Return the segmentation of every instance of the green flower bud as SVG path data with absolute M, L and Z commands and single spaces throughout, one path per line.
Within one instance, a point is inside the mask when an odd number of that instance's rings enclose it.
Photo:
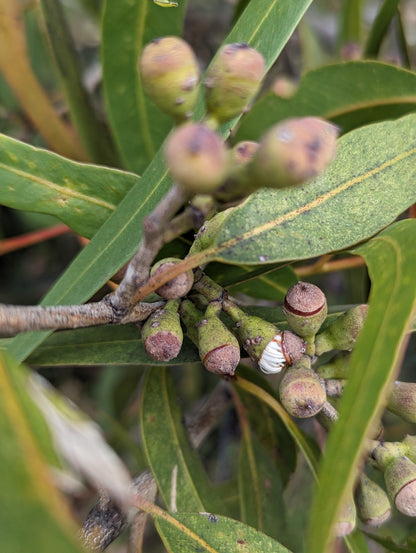
M 350 350 L 352 349 L 362 327 L 368 310 L 368 305 L 360 305 L 349 310 L 340 316 L 333 322 L 326 327 L 324 331 L 315 337 L 315 351 L 318 356 L 330 350 Z
M 279 390 L 281 403 L 286 410 L 291 416 L 299 418 L 305 418 L 312 417 L 321 411 L 326 401 L 326 393 L 322 382 L 314 371 L 310 367 L 310 358 L 305 356 L 293 367 L 286 371 L 280 383 Z
M 173 278 L 156 290 L 157 294 L 165 299 L 170 300 L 180 298 L 186 296 L 186 295 L 192 287 L 194 279 L 193 271 L 189 270 Z M 150 274 L 151 277 L 158 275 L 161 275 L 167 271 L 182 260 L 175 258 L 166 258 L 157 262 L 152 268 Z
M 305 345 L 302 339 L 289 331 L 282 332 L 274 325 L 258 317 L 247 315 L 233 303 L 228 300 L 224 300 L 223 305 L 223 309 L 233 320 L 236 324 L 238 335 L 243 347 L 250 357 L 258 363 L 259 367 L 264 373 L 268 374 L 280 372 L 287 365 L 291 365 L 297 362 L 303 356 Z
M 385 491 L 376 483 L 369 478 L 364 473 L 361 476 L 355 492 L 355 497 L 357 513 L 362 522 L 371 526 L 380 526 L 386 522 L 391 516 L 391 508 L 389 499 Z
M 411 435 L 407 435 L 403 441 L 402 440 L 402 444 L 405 449 L 405 453 L 402 453 L 409 457 L 412 461 L 416 463 L 416 436 Z
M 321 119 L 312 117 L 288 119 L 274 126 L 264 135 L 252 163 L 252 175 L 256 188 L 263 187 L 279 188 L 298 185 L 316 176 L 324 170 L 334 158 L 336 152 L 338 131 L 335 126 Z
M 219 52 L 208 71 L 207 77 L 204 83 L 206 87 L 206 103 L 209 115 L 218 123 L 222 123 L 239 115 L 246 109 L 248 104 L 258 90 L 265 73 L 265 63 L 262 55 L 256 50 L 244 43 L 226 44 Z
M 411 461 L 408 457 L 404 456 L 397 458 L 387 465 L 384 471 L 384 476 L 388 493 L 398 510 L 404 514 L 412 517 L 416 517 L 416 464 Z
M 207 370 L 214 373 L 224 375 L 233 375 L 240 359 L 240 346 L 236 338 L 217 316 L 221 308 L 220 304 L 213 305 L 209 305 L 204 315 L 198 310 L 190 300 L 184 300 L 181 305 L 180 310 L 181 317 L 187 328 L 188 334 L 190 338 L 198 348 L 200 359 Z
M 181 349 L 183 339 L 183 335 L 178 312 L 179 300 L 171 300 L 162 308 L 153 313 L 145 322 L 142 329 L 142 338 L 146 352 L 149 356 L 158 361 L 167 362 L 177 357 Z
M 379 442 L 376 446 L 371 452 L 371 456 L 375 461 L 379 469 L 384 471 L 386 467 L 398 458 L 403 456 L 408 455 L 408 445 L 403 442 Z
M 336 355 L 327 363 L 323 365 L 316 369 L 316 371 L 319 377 L 325 379 L 346 379 L 348 376 L 348 369 L 351 357 L 351 352 L 341 352 Z
M 298 282 L 290 287 L 287 292 L 284 301 L 283 312 L 289 324 L 290 328 L 307 342 L 307 354 L 313 356 L 315 352 L 314 343 L 314 338 L 327 316 L 327 304 L 325 294 L 316 286 L 310 283 L 302 282 Z
M 216 314 L 210 314 L 210 307 L 208 307 L 205 318 L 198 324 L 198 342 L 199 354 L 202 362 L 206 369 L 216 374 L 227 375 L 234 375 L 235 370 L 240 360 L 240 348 L 238 340 L 218 317 Z
M 414 423 L 416 422 L 416 383 L 395 381 L 393 385 L 387 403 L 387 409 L 409 422 Z
M 356 510 L 353 498 L 352 497 L 346 501 L 342 507 L 338 516 L 338 519 L 334 526 L 334 532 L 336 537 L 342 537 L 351 534 L 354 529 L 356 525 Z
M 249 194 L 252 188 L 251 183 L 251 177 L 249 167 L 249 163 L 253 158 L 260 144 L 253 141 L 243 141 L 236 144 L 229 152 L 229 161 L 226 180 L 215 192 L 215 197 L 221 201 L 226 201 L 235 200 L 238 198 L 242 198 Z
M 193 243 L 189 251 L 189 256 L 193 255 L 202 251 L 210 246 L 217 235 L 226 219 L 231 212 L 231 208 L 220 212 L 210 219 L 203 224 L 196 235 Z
M 165 144 L 165 159 L 167 167 L 173 179 L 190 192 L 200 194 L 211 193 L 220 186 L 226 175 L 227 167 L 227 150 L 221 138 L 207 126 L 201 123 L 187 123 L 174 130 L 169 136 Z
M 139 66 L 143 80 L 144 88 L 157 106 L 176 120 L 181 121 L 191 116 L 197 99 L 198 93 L 199 72 L 198 65 L 194 52 L 188 44 L 179 37 L 169 36 L 156 39 L 144 48 L 139 62 Z

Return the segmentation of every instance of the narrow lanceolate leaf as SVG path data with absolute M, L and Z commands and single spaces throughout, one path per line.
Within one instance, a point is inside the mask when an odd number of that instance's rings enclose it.
M 406 342 L 406 334 L 416 314 L 416 282 L 414 278 L 416 267 L 416 251 L 414 247 L 414 238 L 416 234 L 416 220 L 406 220 L 397 223 L 366 244 L 352 251 L 366 259 L 372 284 L 367 318 L 353 353 L 350 366 L 350 376 L 340 406 L 340 418 L 329 436 L 320 472 L 320 485 L 317 491 L 310 519 L 308 553 L 325 553 L 331 551 L 332 528 L 344 496 L 351 489 L 363 456 L 366 451 L 366 439 L 379 419 L 389 387 L 397 373 Z
M 416 109 L 416 73 L 383 63 L 372 61 L 352 61 L 322 67 L 305 74 L 295 95 L 288 100 L 269 93 L 256 103 L 244 119 L 237 133 L 236 140 L 250 139 L 256 141 L 272 122 L 277 122 L 289 117 L 316 115 L 332 121 L 338 125 L 344 133 L 360 126 L 381 120 L 397 118 Z
M 72 520 L 65 501 L 52 484 L 51 472 L 46 463 L 51 460 L 38 440 L 42 441 L 41 435 L 45 433 L 45 424 L 28 397 L 24 395 L 20 386 L 22 378 L 18 365 L 9 357 L 0 355 L 0 432 L 2 439 L 0 445 L 0 493 L 2 504 L 0 511 L 0 550 L 15 553 L 27 550 L 29 544 L 32 552 L 53 551 L 61 553 L 81 553 L 81 548 L 76 537 L 77 529 Z
M 181 421 L 181 416 L 172 379 L 166 368 L 162 369 L 151 368 L 148 373 L 143 386 L 140 416 L 144 448 L 151 468 L 158 485 L 159 490 L 169 510 L 173 512 L 180 511 L 204 511 L 223 512 L 220 500 L 213 495 L 213 490 L 201 461 L 197 454 L 192 448 L 188 439 Z
M 239 457 L 239 469 L 238 476 L 240 496 L 241 521 L 253 527 L 282 542 L 286 542 L 286 521 L 282 485 L 275 465 L 268 454 L 255 437 L 249 432 L 244 432 Z
M 111 128 L 125 167 L 135 172 L 142 173 L 154 156 L 173 123 L 171 119 L 157 108 L 145 94 L 142 81 L 137 69 L 137 62 L 143 47 L 156 37 L 171 35 L 180 35 L 187 2 L 183 0 L 177 9 L 164 10 L 149 0 L 138 0 L 134 2 L 127 0 L 107 0 L 104 4 L 102 24 L 102 43 L 103 85 Z
M 43 300 L 44 305 L 79 303 L 86 301 L 98 289 L 125 263 L 133 256 L 141 237 L 143 217 L 153 210 L 167 190 L 170 184 L 164 164 L 161 150 L 159 150 L 140 181 L 133 187 L 120 204 L 118 208 L 89 244 L 78 256 Z M 258 45 L 265 56 L 267 66 L 271 65 L 278 55 L 304 12 L 312 0 L 300 0 L 295 3 L 290 0 L 252 0 L 238 21 L 238 28 L 233 30 L 224 42 L 245 41 L 252 45 Z M 18 336 L 10 343 L 10 350 L 22 361 L 49 333 L 45 331 Z M 274 26 L 271 33 L 268 18 L 273 16 Z M 224 131 L 224 137 L 229 132 L 227 127 Z M 162 14 L 176 10 L 164 10 Z M 275 32 L 278 28 L 286 31 Z
M 286 189 L 274 190 L 263 190 L 251 196 L 229 214 L 209 247 L 187 261 L 191 264 L 214 260 L 237 264 L 256 264 L 309 258 L 348 247 L 371 236 L 390 223 L 402 212 L 416 201 L 416 187 L 412 185 L 416 177 L 416 114 L 411 114 L 397 121 L 380 123 L 358 129 L 340 139 L 338 153 L 335 160 L 324 174 L 303 186 L 291 189 L 290 195 Z
M 256 530 L 238 521 L 228 518 L 207 513 L 198 514 L 180 514 L 155 517 L 156 526 L 169 553 L 254 553 L 289 553 L 291 552 L 278 542 Z
M 75 163 L 50 152 L 33 147 L 0 134 L 0 204 L 17 209 L 46 213 L 56 216 L 75 231 L 86 237 L 91 237 L 114 211 L 117 205 L 132 186 L 137 183 L 138 177 L 133 174 L 97 166 Z

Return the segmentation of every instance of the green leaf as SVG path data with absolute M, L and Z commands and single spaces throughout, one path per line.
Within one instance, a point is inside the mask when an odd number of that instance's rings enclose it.
M 100 229 L 88 245 L 76 258 L 43 300 L 43 304 L 49 305 L 85 302 L 89 298 L 121 267 L 130 259 L 136 250 L 141 236 L 143 217 L 153 210 L 170 185 L 160 149 L 140 181 L 133 187 L 120 204 L 118 208 Z M 238 41 L 245 41 L 252 45 L 258 45 L 265 54 L 267 66 L 272 64 L 312 0 L 300 0 L 294 4 L 291 0 L 252 0 L 225 42 Z M 22 360 L 39 344 L 45 339 L 49 332 L 31 332 L 17 337 L 10 343 L 9 348 L 18 359 Z M 228 126 L 224 131 L 224 137 L 228 132 Z M 176 10 L 163 10 L 169 12 Z
M 139 330 L 135 325 L 116 326 L 112 325 L 104 325 L 106 326 L 64 331 L 56 333 L 51 336 L 29 356 L 28 363 L 38 366 L 93 365 L 136 365 L 165 367 L 166 363 L 155 361 L 145 353 Z M 185 339 L 182 349 L 178 357 L 170 362 L 169 365 L 180 365 L 191 362 L 200 362 L 196 348 L 189 340 Z
M 177 400 L 172 378 L 166 368 L 153 368 L 148 371 L 143 385 L 140 418 L 143 443 L 148 460 L 160 492 L 169 510 L 174 511 L 204 511 L 208 509 L 214 512 L 223 512 L 219 498 L 215 497 L 213 490 L 199 456 L 192 448 L 187 438 L 181 420 L 181 415 Z
M 136 175 L 112 169 L 73 162 L 53 153 L 23 143 L 0 134 L 0 179 L 2 183 L 0 190 L 0 204 L 17 209 L 52 214 L 85 237 L 91 237 L 114 211 L 116 207 L 127 192 L 139 179 Z
M 365 57 L 377 57 L 383 41 L 388 31 L 390 25 L 394 16 L 398 14 L 398 10 L 399 0 L 384 0 L 373 23 L 365 45 L 364 54 Z
M 142 81 L 137 69 L 137 62 L 144 46 L 156 37 L 171 35 L 180 35 L 187 2 L 182 0 L 178 9 L 164 10 L 149 0 L 137 0 L 133 2 L 129 0 L 106 0 L 104 4 L 102 23 L 102 45 L 103 85 L 110 125 L 125 167 L 137 173 L 142 173 L 155 155 L 173 123 L 170 117 L 161 112 L 145 94 Z
M 168 518 L 160 516 L 155 520 L 158 531 L 162 538 L 166 549 L 171 553 L 244 553 L 291 553 L 286 548 L 276 541 L 262 533 L 238 521 L 228 518 L 207 513 L 198 514 L 176 514 Z
M 241 516 L 241 521 L 282 542 L 286 542 L 286 531 L 285 506 L 282 491 L 282 484 L 274 463 L 266 451 L 252 434 L 248 431 L 243 433 L 239 457 L 239 481 Z
M 340 406 L 340 418 L 329 436 L 320 472 L 320 485 L 315 498 L 310 520 L 308 553 L 323 553 L 330 550 L 331 531 L 344 495 L 351 489 L 366 448 L 366 438 L 379 420 L 389 386 L 397 373 L 407 339 L 406 334 L 414 318 L 416 310 L 416 283 L 414 277 L 416 266 L 416 251 L 414 247 L 414 238 L 416 234 L 416 220 L 406 220 L 397 223 L 363 246 L 356 249 L 352 253 L 363 256 L 367 263 L 372 284 L 367 319 L 354 349 L 349 369 L 350 375 Z
M 373 235 L 391 222 L 402 212 L 416 201 L 416 189 L 412 184 L 416 177 L 416 113 L 396 121 L 379 123 L 359 129 L 346 135 L 340 140 L 337 157 L 324 174 L 303 186 L 291 189 L 290 195 L 286 189 L 273 190 L 265 189 L 253 195 L 230 213 L 218 231 L 210 246 L 204 251 L 189 258 L 190 263 L 202 263 L 213 260 L 237 264 L 275 263 L 280 261 L 304 259 L 346 248 Z
M 341 46 L 352 43 L 360 44 L 361 32 L 361 15 L 362 9 L 361 0 L 345 0 L 343 3 L 340 16 L 340 28 L 338 41 Z
M 416 546 L 402 545 L 398 544 L 390 537 L 377 536 L 377 535 L 366 532 L 365 535 L 369 537 L 372 540 L 381 545 L 388 551 L 394 553 L 416 553 Z
M 24 397 L 19 381 L 24 377 L 18 365 L 9 357 L 0 355 L 0 434 L 2 438 L 0 446 L 0 464 L 2 468 L 0 478 L 0 493 L 2 500 L 2 507 L 0 511 L 0 549 L 8 553 L 20 553 L 27 550 L 29 543 L 31 553 L 42 553 L 52 551 L 59 553 L 81 553 L 81 548 L 76 537 L 77 529 L 73 523 L 65 501 L 51 483 L 52 478 L 47 465 L 44 447 L 39 444 L 40 435 L 45 435 L 45 423 L 28 397 Z
M 305 74 L 295 95 L 286 100 L 270 93 L 257 102 L 243 120 L 237 133 L 236 140 L 257 140 L 272 123 L 276 123 L 286 118 L 312 115 L 319 116 L 332 121 L 339 126 L 344 133 L 360 126 L 380 120 L 396 118 L 416 110 L 416 73 L 375 61 L 353 61 L 321 67 Z
M 63 87 L 73 120 L 79 133 L 84 146 L 93 160 L 100 163 L 111 165 L 117 165 L 117 159 L 114 153 L 114 149 L 104 124 L 98 118 L 90 97 L 82 82 L 82 76 L 81 67 L 75 51 L 75 47 L 61 3 L 54 0 L 41 0 L 41 4 L 49 41 L 52 48 Z

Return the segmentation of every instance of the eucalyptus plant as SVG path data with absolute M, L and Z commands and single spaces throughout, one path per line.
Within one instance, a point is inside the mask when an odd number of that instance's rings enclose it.
M 0 213 L 35 213 L 52 216 L 61 223 L 18 239 L 0 239 L 0 252 L 68 232 L 83 246 L 37 306 L 10 303 L 7 288 L 0 297 L 0 431 L 1 549 L 7 551 L 35 550 L 73 553 L 85 550 L 102 551 L 128 539 L 128 552 L 150 550 L 156 532 L 167 551 L 329 553 L 344 547 L 355 553 L 368 552 L 369 540 L 391 551 L 413 550 L 384 537 L 387 530 L 397 539 L 408 530 L 400 516 L 416 517 L 415 382 L 403 382 L 399 374 L 409 338 L 415 327 L 416 77 L 402 9 L 415 16 L 411 3 L 384 1 L 369 28 L 363 27 L 365 3 L 347 1 L 340 12 L 311 0 L 245 0 L 210 8 L 210 16 L 228 24 L 206 63 L 190 30 L 194 20 L 201 22 L 203 2 L 160 0 L 79 1 L 77 23 L 87 18 L 99 40 L 100 87 L 88 86 L 78 33 L 69 9 L 55 0 L 27 8 L 14 0 L 0 0 L 0 75 L 0 103 L 7 123 L 0 137 Z M 73 403 L 53 377 L 65 366 L 97 368 L 87 407 Z M 342 279 L 348 272 L 370 288 L 363 298 L 334 289 L 329 274 Z M 322 29 L 316 23 L 321 8 L 339 28 L 331 38 L 336 54 L 325 52 Z M 396 32 L 398 64 L 385 60 L 381 46 Z M 66 109 L 59 113 L 40 67 L 45 68 Z M 402 421 L 398 435 L 389 426 L 390 419 Z M 300 44 L 302 53 L 294 64 L 293 44 Z M 147 519 L 154 521 L 154 530 L 144 533 Z M 43 44 L 41 60 L 36 57 L 36 44 Z M 11 123 L 19 119 L 20 133 Z

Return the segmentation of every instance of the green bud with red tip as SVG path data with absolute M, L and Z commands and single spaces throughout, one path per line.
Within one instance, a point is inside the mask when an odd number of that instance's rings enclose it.
M 364 472 L 360 477 L 355 493 L 355 499 L 358 516 L 362 522 L 368 525 L 378 527 L 385 523 L 391 516 L 391 507 L 389 499 L 385 491 L 377 483 L 370 479 Z
M 416 464 L 405 456 L 401 456 L 392 461 L 384 470 L 384 476 L 387 489 L 389 495 L 392 499 L 397 509 L 408 516 L 416 517 Z
M 302 339 L 289 331 L 282 332 L 274 325 L 258 317 L 250 316 L 245 313 L 229 300 L 224 300 L 223 305 L 223 309 L 232 319 L 236 324 L 238 335 L 243 347 L 250 357 L 258 363 L 260 369 L 267 374 L 280 372 L 287 365 L 291 365 L 297 362 L 302 356 L 305 349 L 305 345 Z
M 158 107 L 178 121 L 182 121 L 191 117 L 198 95 L 199 71 L 198 64 L 194 53 L 190 46 L 180 38 L 173 35 L 155 39 L 144 48 L 139 62 L 139 68 L 142 76 L 144 87 L 147 93 Z
M 315 351 L 316 355 L 321 355 L 327 351 L 336 350 L 346 350 L 350 351 L 353 347 L 361 329 L 363 326 L 368 309 L 368 305 L 360 305 L 349 310 L 340 316 L 333 322 L 328 325 L 322 333 L 316 335 L 315 340 Z
M 212 193 L 220 186 L 226 175 L 228 159 L 227 149 L 221 137 L 206 125 L 199 123 L 187 123 L 175 129 L 169 136 L 165 144 L 165 159 L 167 167 L 173 179 L 186 190 L 192 193 L 205 194 Z
M 416 383 L 395 381 L 393 385 L 386 406 L 388 410 L 401 417 L 402 419 L 412 423 L 416 423 Z
M 222 47 L 210 67 L 204 84 L 206 88 L 206 103 L 209 117 L 213 119 L 218 124 L 225 122 L 241 114 L 247 107 L 249 103 L 257 92 L 260 86 L 266 70 L 263 56 L 256 50 L 244 43 L 232 43 Z
M 289 288 L 285 296 L 283 311 L 291 329 L 300 336 L 307 342 L 307 355 L 314 355 L 314 338 L 327 316 L 327 304 L 325 295 L 318 287 L 313 284 L 300 281 Z
M 319 413 L 323 407 L 326 401 L 326 392 L 323 383 L 314 371 L 311 369 L 309 357 L 303 356 L 295 365 L 286 371 L 280 383 L 279 389 L 280 399 L 283 406 L 291 416 L 299 418 L 307 418 L 312 417 Z
M 156 293 L 165 299 L 169 300 L 176 299 L 186 296 L 186 295 L 192 287 L 194 281 L 193 270 L 189 270 L 170 280 L 157 289 Z M 176 258 L 166 258 L 157 262 L 152 268 L 150 274 L 151 277 L 160 276 L 171 269 L 175 265 L 181 262 L 181 260 Z
M 218 316 L 221 309 L 221 305 L 215 302 L 209 305 L 204 315 L 198 310 L 190 300 L 184 300 L 181 305 L 180 311 L 182 319 L 187 327 L 188 335 L 198 348 L 200 358 L 205 368 L 211 372 L 222 375 L 234 375 L 235 370 L 240 360 L 240 347 L 237 339 L 221 320 Z
M 336 153 L 338 130 L 334 125 L 316 117 L 286 119 L 266 132 L 260 142 L 260 146 L 254 157 L 251 169 L 254 186 L 259 187 L 281 188 L 298 185 L 320 174 L 334 158 Z
M 163 362 L 167 362 L 177 357 L 181 349 L 183 339 L 183 335 L 178 312 L 179 300 L 172 300 L 167 302 L 165 306 L 152 314 L 145 322 L 142 329 L 142 338 L 146 353 L 155 360 Z

